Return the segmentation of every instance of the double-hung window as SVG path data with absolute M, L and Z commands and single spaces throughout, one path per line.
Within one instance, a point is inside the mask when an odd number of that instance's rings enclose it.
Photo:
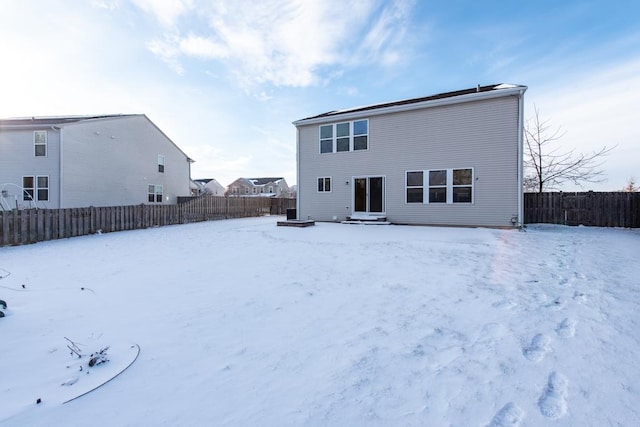
M 165 169 L 165 156 L 161 155 L 158 155 L 158 172 L 163 173 L 164 173 Z
M 151 203 L 162 203 L 163 199 L 163 185 L 159 185 L 149 184 L 148 187 L 148 201 Z
M 458 168 L 454 169 L 436 169 L 421 171 L 406 171 L 406 203 L 445 204 L 472 204 L 474 201 L 473 190 L 473 168 Z
M 23 201 L 49 201 L 49 176 L 23 176 Z
M 407 203 L 423 203 L 424 199 L 424 171 L 408 171 L 406 174 L 406 199 Z
M 364 150 L 368 150 L 368 119 L 354 121 L 337 123 L 320 126 L 320 154 L 328 153 Z
M 47 131 L 34 131 L 33 135 L 34 139 L 34 155 L 37 157 L 47 157 Z
M 319 177 L 317 181 L 318 185 L 318 192 L 330 192 L 331 190 L 331 177 Z

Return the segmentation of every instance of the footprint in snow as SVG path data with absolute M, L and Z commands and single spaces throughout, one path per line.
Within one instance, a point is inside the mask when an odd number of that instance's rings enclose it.
M 547 385 L 538 401 L 538 405 L 541 413 L 546 417 L 555 419 L 563 416 L 567 410 L 567 403 L 566 398 L 568 386 L 568 381 L 564 376 L 556 372 L 552 372 L 549 377 Z
M 557 326 L 555 330 L 558 335 L 564 338 L 572 337 L 575 335 L 576 321 L 572 319 L 566 318 Z
M 550 338 L 542 334 L 536 334 L 533 338 L 529 346 L 525 347 L 523 350 L 523 355 L 529 360 L 536 362 L 542 360 L 550 348 Z
M 555 310 L 559 310 L 563 308 L 566 304 L 565 300 L 561 297 L 557 297 L 551 302 L 546 305 L 546 307 L 551 308 Z
M 524 416 L 524 411 L 512 402 L 509 402 L 497 413 L 487 427 L 506 427 L 511 426 L 515 427 L 519 426 Z
M 576 291 L 574 294 L 573 299 L 578 302 L 584 302 L 587 300 L 587 296 L 582 292 Z

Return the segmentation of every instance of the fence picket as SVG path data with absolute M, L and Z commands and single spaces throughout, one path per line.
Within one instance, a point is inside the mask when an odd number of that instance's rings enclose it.
M 525 223 L 551 223 L 555 224 L 640 228 L 640 192 L 550 192 L 548 193 L 525 193 L 524 201 L 525 217 Z
M 98 231 L 107 232 L 139 229 L 152 227 L 231 218 L 258 216 L 269 214 L 283 215 L 288 208 L 296 208 L 296 199 L 260 198 L 247 198 L 243 197 L 229 198 L 214 196 L 203 196 L 189 199 L 177 205 L 146 205 L 53 209 L 37 210 L 33 209 L 25 210 L 0 211 L 0 247 L 24 244 L 92 234 Z

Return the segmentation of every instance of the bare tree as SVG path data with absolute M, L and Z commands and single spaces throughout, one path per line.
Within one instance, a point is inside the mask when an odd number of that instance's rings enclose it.
M 574 149 L 563 152 L 552 144 L 565 135 L 560 127 L 554 128 L 550 125 L 548 120 L 542 120 L 538 109 L 536 106 L 534 116 L 526 122 L 524 129 L 525 147 L 525 155 L 524 164 L 528 173 L 524 180 L 525 191 L 534 191 L 541 192 L 545 190 L 559 188 L 564 182 L 571 182 L 579 186 L 586 182 L 602 182 L 604 178 L 604 171 L 600 169 L 604 161 L 601 159 L 616 147 L 609 148 L 605 146 L 601 149 L 589 154 L 577 153 Z
M 630 177 L 622 191 L 627 192 L 635 192 L 640 191 L 640 186 L 639 188 L 636 184 L 635 177 Z

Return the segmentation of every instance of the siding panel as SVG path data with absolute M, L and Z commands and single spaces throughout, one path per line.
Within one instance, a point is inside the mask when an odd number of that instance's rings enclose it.
M 369 117 L 364 113 L 361 118 L 369 118 L 369 150 L 365 151 L 319 154 L 318 124 L 299 126 L 299 175 L 300 218 L 322 221 L 342 220 L 352 213 L 352 177 L 359 175 L 379 175 L 386 176 L 387 218 L 394 223 L 452 225 L 511 226 L 511 218 L 518 215 L 518 131 L 519 98 L 515 96 L 496 98 Z M 416 170 L 460 168 L 474 167 L 474 205 L 430 205 L 405 203 L 405 170 Z M 331 193 L 317 193 L 316 178 L 331 175 L 333 187 Z M 340 120 L 333 117 L 332 124 Z

